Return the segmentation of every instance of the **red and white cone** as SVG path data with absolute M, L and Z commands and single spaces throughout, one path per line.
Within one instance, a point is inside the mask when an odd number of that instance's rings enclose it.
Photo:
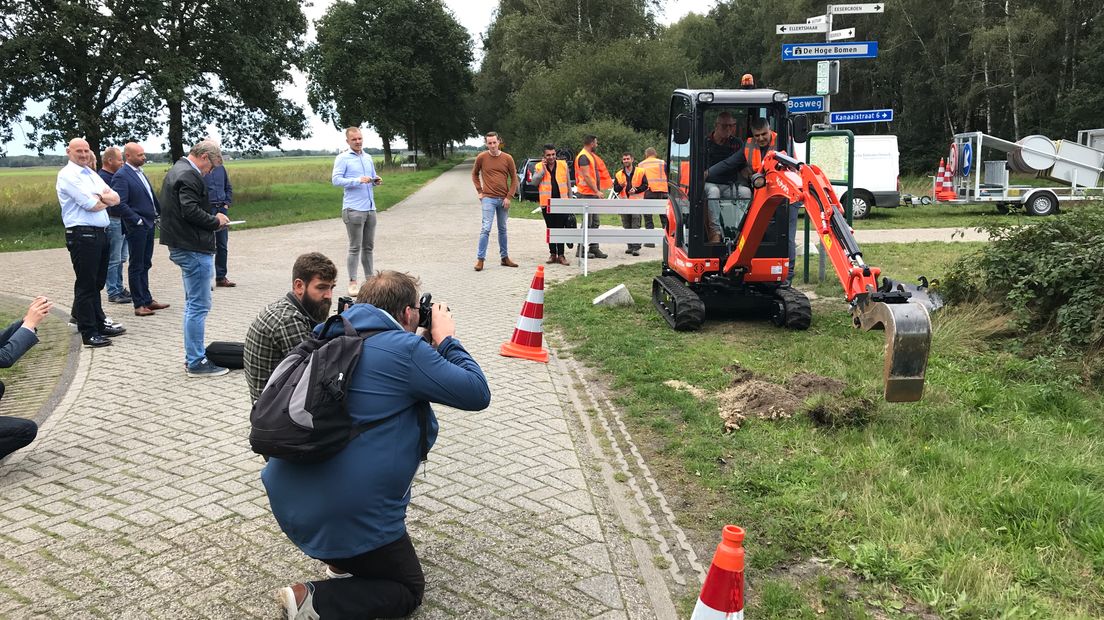
M 722 540 L 717 548 L 691 620 L 742 620 L 744 616 L 744 564 L 745 554 L 742 544 L 745 533 L 743 529 L 734 525 L 726 525 L 722 531 Z
M 549 355 L 548 351 L 542 345 L 542 334 L 544 287 L 544 266 L 538 266 L 525 302 L 522 308 L 511 340 L 501 346 L 500 355 L 512 357 L 547 363 Z

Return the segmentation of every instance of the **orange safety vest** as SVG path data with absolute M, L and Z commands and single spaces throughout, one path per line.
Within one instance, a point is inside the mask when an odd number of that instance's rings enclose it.
M 604 162 L 596 153 L 592 153 L 582 149 L 576 156 L 574 160 L 574 166 L 577 186 L 579 194 L 590 196 L 601 196 L 600 192 L 604 192 L 608 190 L 612 187 L 612 179 Z M 598 193 L 592 193 L 592 188 L 583 184 L 584 175 L 579 165 L 579 158 L 585 154 L 591 161 L 593 169 L 598 173 L 594 175 L 599 186 Z
M 566 160 L 557 160 L 557 164 L 554 172 L 559 190 L 560 198 L 570 198 L 570 192 Z M 539 203 L 541 207 L 546 208 L 550 205 L 550 201 L 552 197 L 552 182 L 551 175 L 545 174 L 539 186 Z M 536 163 L 534 170 L 535 174 L 541 172 L 544 168 L 544 161 Z
M 616 182 L 622 186 L 622 191 L 618 194 L 620 198 L 635 199 L 643 199 L 643 193 L 628 194 L 628 189 L 639 185 L 634 181 L 637 177 L 639 168 L 635 168 L 631 179 L 626 174 L 623 167 L 615 174 Z
M 649 192 L 668 194 L 668 179 L 666 173 L 664 161 L 654 157 L 649 157 L 638 164 L 636 173 L 634 174 L 633 183 L 634 187 L 639 186 L 642 180 L 647 179 L 648 187 Z
M 757 144 L 755 143 L 754 138 L 748 138 L 745 144 L 744 149 L 745 159 L 752 173 L 757 173 L 760 169 L 762 164 L 763 156 Z M 771 130 L 770 141 L 767 152 L 777 150 L 777 133 Z

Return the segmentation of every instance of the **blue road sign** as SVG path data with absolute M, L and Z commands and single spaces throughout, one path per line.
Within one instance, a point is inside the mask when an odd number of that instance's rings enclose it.
M 892 122 L 894 117 L 894 113 L 892 109 L 879 109 L 874 110 L 835 112 L 830 112 L 828 123 L 832 125 L 852 124 L 886 122 Z
M 824 112 L 824 96 L 803 96 L 801 97 L 792 97 L 788 99 L 787 106 L 790 112 L 796 114 L 801 113 Z
M 782 60 L 786 61 L 807 60 L 824 60 L 874 58 L 878 56 L 878 42 L 874 41 L 865 42 L 804 44 L 782 44 Z
M 970 174 L 971 170 L 973 154 L 972 151 L 972 145 L 967 141 L 963 146 L 961 153 L 962 162 L 960 166 L 961 174 L 964 178 L 968 178 Z

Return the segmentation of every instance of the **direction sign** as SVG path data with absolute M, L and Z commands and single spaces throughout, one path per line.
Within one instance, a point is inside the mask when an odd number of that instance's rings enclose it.
M 848 28 L 844 29 L 831 31 L 828 35 L 829 41 L 834 41 L 854 38 L 856 33 L 855 28 Z
M 811 33 L 820 33 L 827 32 L 827 23 L 821 23 L 817 24 L 809 23 L 803 24 L 780 24 L 776 25 L 776 34 L 786 35 L 790 34 Z
M 807 17 L 806 23 L 813 24 L 827 23 L 827 15 L 820 15 L 808 18 Z
M 964 178 L 968 178 L 970 175 L 972 164 L 973 155 L 970 141 L 963 144 L 962 153 L 962 163 L 960 167 L 961 174 Z
M 835 112 L 829 113 L 829 124 L 835 125 L 848 124 L 875 123 L 878 122 L 889 122 L 893 121 L 894 113 L 892 109 L 880 109 L 874 110 Z
M 880 13 L 884 13 L 884 4 L 878 3 L 872 4 L 852 4 L 828 5 L 828 12 L 832 14 L 855 14 Z
M 820 60 L 843 59 L 874 58 L 878 56 L 878 42 L 874 41 L 867 42 L 806 44 L 782 44 L 782 61 L 807 60 Z
M 824 97 L 820 96 L 803 96 L 801 97 L 790 97 L 786 104 L 791 114 L 820 112 L 824 112 Z
M 817 70 L 816 93 L 820 95 L 830 94 L 830 69 L 831 61 L 819 61 L 817 64 Z

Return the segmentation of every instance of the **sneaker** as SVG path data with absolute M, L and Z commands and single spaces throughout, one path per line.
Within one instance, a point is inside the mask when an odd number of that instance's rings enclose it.
M 339 579 L 348 578 L 352 577 L 352 573 L 346 572 L 336 572 L 331 565 L 326 564 L 325 575 L 330 579 Z
M 123 324 L 115 322 L 110 316 L 105 316 L 104 323 L 104 327 L 114 327 L 116 326 L 121 327 Z
M 92 348 L 97 348 L 111 346 L 112 344 L 111 340 L 101 335 L 95 335 L 83 338 L 82 341 L 85 346 Z
M 126 328 L 119 324 L 107 325 L 105 325 L 100 331 L 101 335 L 108 337 L 113 337 L 122 335 L 126 333 Z
M 108 300 L 111 303 L 124 304 L 134 302 L 131 296 L 125 292 L 115 295 L 109 295 Z
M 639 250 L 638 249 L 634 249 L 629 252 L 632 256 L 639 256 L 640 254 Z
M 228 373 L 229 369 L 212 364 L 205 356 L 200 361 L 186 369 L 186 372 L 189 377 L 220 376 Z
M 308 582 L 304 584 L 297 584 L 278 589 L 275 595 L 284 612 L 284 617 L 288 620 L 319 620 L 320 616 L 313 606 L 314 586 Z M 306 591 L 301 603 L 297 601 L 295 586 L 300 586 Z
M 599 248 L 595 247 L 588 251 L 588 258 L 597 258 L 604 259 L 608 257 L 608 254 L 602 252 Z
M 354 296 L 358 295 L 360 286 L 356 281 L 350 281 L 349 285 L 348 290 L 349 295 Z

